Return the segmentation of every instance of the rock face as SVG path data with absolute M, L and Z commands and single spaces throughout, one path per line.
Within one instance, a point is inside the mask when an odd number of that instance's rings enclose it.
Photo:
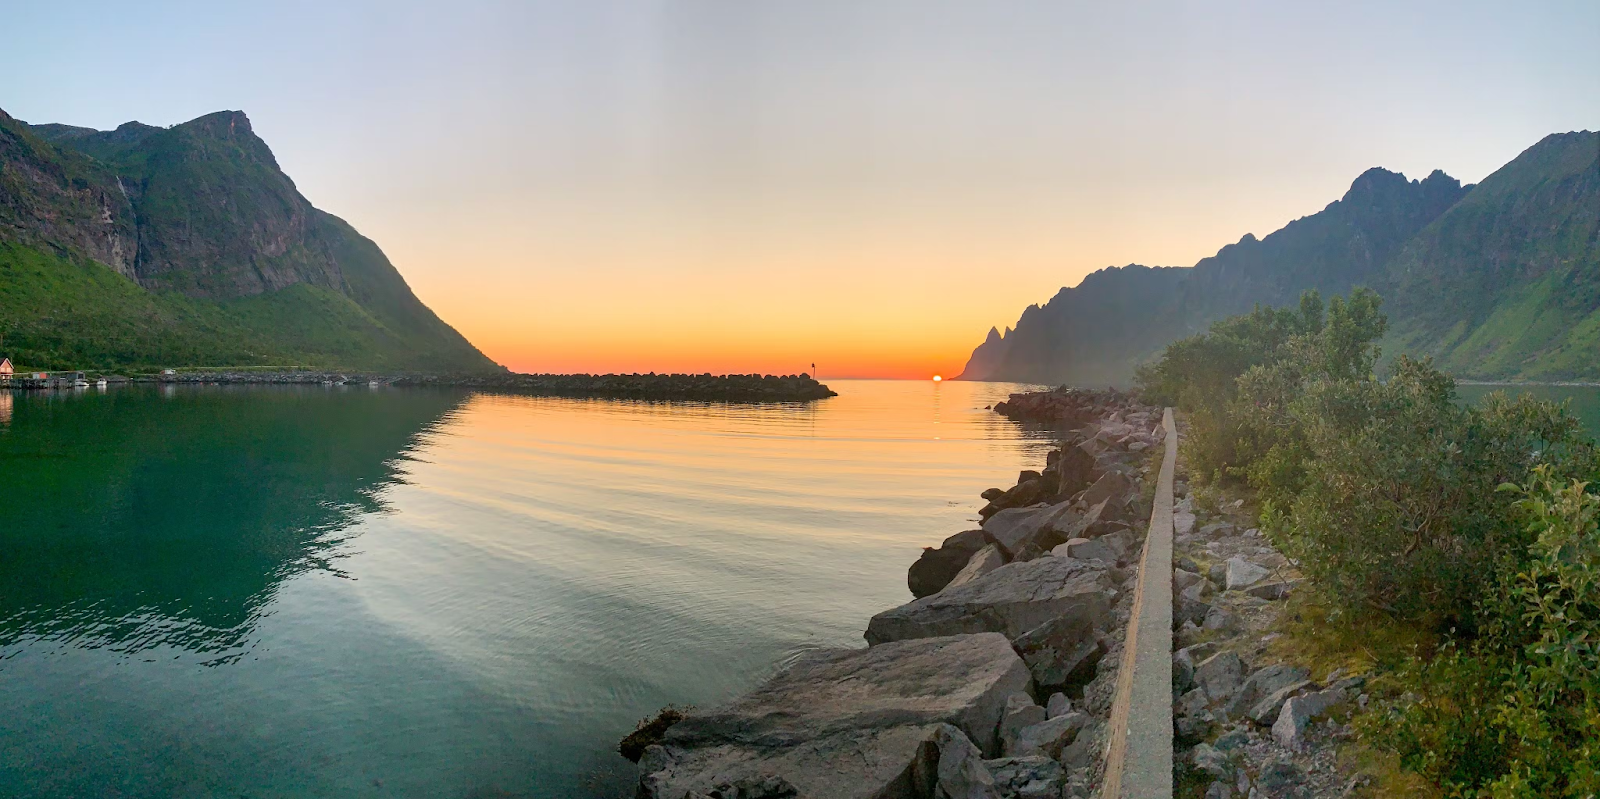
M 908 570 L 908 587 L 914 596 L 920 598 L 937 592 L 950 582 L 967 564 L 973 554 L 990 542 L 989 535 L 982 530 L 968 530 L 946 538 L 938 548 L 925 548 L 921 556 Z
M 1006 509 L 998 512 L 983 522 L 983 531 L 1000 546 L 1008 558 L 1014 559 L 1027 552 L 1047 551 L 1059 542 L 1054 538 L 1064 539 L 1056 528 L 1059 524 L 1070 523 L 1070 509 L 1066 503 L 1056 505 Z
M 1045 623 L 1066 616 L 1083 616 L 1096 628 L 1104 626 L 1110 603 L 1117 593 L 1102 563 L 1046 556 L 1031 561 L 1010 563 L 967 583 L 881 613 L 871 618 L 865 636 L 869 644 L 876 645 L 891 641 L 982 632 L 999 632 L 1012 640 Z
M 990 543 L 986 545 L 971 557 L 966 565 L 945 587 L 961 586 L 971 582 L 997 569 L 1008 561 L 997 544 Z
M 99 365 L 145 363 L 162 356 L 174 359 L 171 365 L 317 363 L 364 369 L 490 373 L 503 371 L 423 305 L 375 243 L 303 197 L 241 111 L 220 111 L 168 128 L 129 123 L 109 132 L 61 125 L 29 125 L 0 112 L 0 246 L 0 261 L 33 255 L 55 272 L 49 281 L 15 273 L 28 289 L 57 295 L 49 313 L 0 301 L 0 315 L 23 325 L 8 330 L 9 355 L 35 365 L 49 364 L 55 351 L 75 351 L 81 369 L 89 343 L 109 335 L 129 339 L 97 357 Z M 271 295 L 271 305 L 255 304 L 256 313 L 236 313 L 233 305 L 211 305 L 203 323 L 177 316 L 166 295 L 174 293 L 198 300 L 220 301 Z M 148 292 L 112 291 L 79 273 L 96 261 Z M 175 348 L 139 325 L 152 327 L 186 342 Z M 318 325 L 284 323 L 300 315 Z M 145 304 L 157 312 L 132 314 L 130 310 Z
M 1240 590 L 1252 586 L 1267 576 L 1270 572 L 1263 567 L 1239 557 L 1232 557 L 1226 563 L 1226 589 L 1231 590 Z
M 754 691 L 718 710 L 692 715 L 667 730 L 660 745 L 648 748 L 643 759 L 640 795 L 654 799 L 680 799 L 691 792 L 705 794 L 738 780 L 778 776 L 795 788 L 798 797 L 917 799 L 932 795 L 933 785 L 946 778 L 981 785 L 983 778 L 965 767 L 949 776 L 941 750 L 956 745 L 950 726 L 981 752 L 999 753 L 997 730 L 1009 696 L 1029 689 L 1028 671 L 1002 635 L 977 634 L 889 643 L 863 650 L 826 650 L 810 653 Z
M 1081 672 L 1092 669 L 1103 655 L 1105 647 L 1098 637 L 1102 620 L 1090 612 L 1064 615 L 1041 624 L 1014 640 L 1013 647 L 1028 666 L 1036 686 L 1043 690 L 1062 688 L 1072 684 Z M 1063 700 L 1068 699 L 1064 695 L 1056 694 Z

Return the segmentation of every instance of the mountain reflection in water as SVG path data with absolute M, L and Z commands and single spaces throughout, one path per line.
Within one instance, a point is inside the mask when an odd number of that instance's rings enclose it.
M 253 626 L 283 580 L 308 569 L 337 570 L 342 533 L 358 516 L 383 511 L 382 489 L 398 480 L 396 464 L 419 438 L 461 405 L 463 394 L 420 391 L 379 394 L 314 388 L 253 390 L 251 402 L 241 402 L 228 390 L 121 390 L 101 395 L 21 394 L 14 403 L 19 423 L 0 434 L 0 483 L 6 498 L 0 530 L 0 650 L 29 639 L 133 654 L 159 646 L 175 647 L 213 664 L 237 658 L 249 648 Z

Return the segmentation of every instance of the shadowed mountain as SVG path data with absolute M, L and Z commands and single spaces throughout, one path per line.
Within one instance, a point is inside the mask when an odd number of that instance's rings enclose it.
M 42 367 L 147 367 L 165 365 L 306 365 L 353 369 L 464 372 L 500 371 L 494 364 L 419 301 L 378 247 L 341 220 L 310 205 L 241 112 L 224 110 L 167 129 L 129 122 L 110 132 L 53 124 L 30 126 L 0 112 L 0 318 L 6 347 L 15 362 Z
M 960 379 L 1005 380 L 1094 386 L 1127 384 L 1137 364 L 1174 340 L 1206 328 L 1213 321 L 1248 310 L 1255 304 L 1278 305 L 1293 302 L 1304 289 L 1317 288 L 1326 293 L 1343 293 L 1353 286 L 1371 282 L 1404 244 L 1470 190 L 1438 170 L 1420 182 L 1377 167 L 1358 176 L 1344 196 L 1317 213 L 1298 219 L 1260 240 L 1249 234 L 1190 268 L 1129 266 L 1105 268 L 1086 277 L 1077 287 L 1064 288 L 1045 305 L 1026 308 L 1013 331 L 1001 337 L 994 331 L 975 351 Z
M 1585 131 L 1548 136 L 1476 186 L 1464 186 L 1438 170 L 1420 182 L 1380 168 L 1362 173 L 1340 200 L 1259 240 L 1250 234 L 1189 268 L 1163 269 L 1132 266 L 1099 270 L 1041 306 L 1030 306 L 1005 336 L 994 330 L 974 352 L 960 378 L 970 380 L 1009 380 L 1091 386 L 1129 384 L 1136 366 L 1176 339 L 1199 332 L 1218 319 L 1248 311 L 1253 305 L 1290 305 L 1307 288 L 1340 295 L 1358 285 L 1372 286 L 1385 295 L 1392 330 L 1384 351 L 1435 354 L 1446 368 L 1462 377 L 1536 379 L 1600 379 L 1600 149 L 1600 134 Z
M 255 620 L 283 580 L 310 569 L 337 570 L 338 547 L 356 519 L 382 509 L 384 489 L 400 480 L 399 465 L 419 439 L 449 416 L 462 400 L 460 393 L 424 390 L 378 393 L 317 389 L 252 389 L 249 402 L 241 402 L 234 391 L 168 388 L 71 395 L 20 394 L 12 405 L 10 423 L 0 427 L 0 482 L 9 497 L 0 529 L 0 648 L 23 639 L 54 639 L 130 653 L 164 645 L 227 660 L 249 641 Z

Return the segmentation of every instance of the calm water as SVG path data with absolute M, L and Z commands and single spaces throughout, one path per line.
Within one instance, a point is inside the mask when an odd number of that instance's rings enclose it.
M 922 546 L 967 527 L 981 501 L 976 493 L 1042 461 L 1048 440 L 982 409 L 1017 387 L 997 384 L 838 381 L 839 397 L 811 406 L 766 407 L 562 400 L 402 390 L 126 389 L 100 393 L 0 395 L 0 796 L 171 797 L 404 796 L 408 797 L 615 796 L 626 792 L 633 771 L 612 749 L 634 722 L 668 702 L 714 704 L 752 685 L 797 651 L 822 645 L 857 645 L 869 615 L 908 599 L 903 574 Z

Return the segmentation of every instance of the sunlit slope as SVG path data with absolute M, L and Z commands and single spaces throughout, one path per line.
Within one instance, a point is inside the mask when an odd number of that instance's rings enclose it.
M 129 123 L 109 132 L 58 125 L 29 126 L 0 112 L 0 322 L 1 346 L 17 363 L 45 367 L 128 368 L 197 365 L 308 365 L 333 368 L 438 372 L 486 372 L 500 369 L 417 299 L 379 248 L 340 219 L 315 208 L 300 194 L 241 112 L 218 112 L 168 129 Z

